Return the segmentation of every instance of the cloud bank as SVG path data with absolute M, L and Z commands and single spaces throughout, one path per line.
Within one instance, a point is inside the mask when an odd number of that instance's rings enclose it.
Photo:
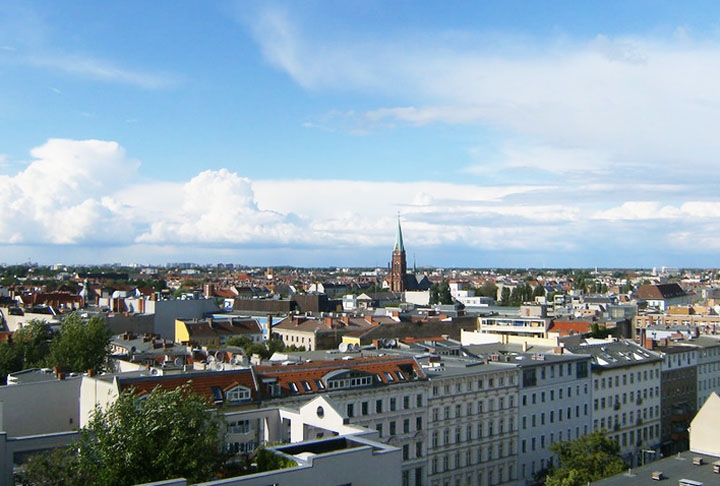
M 251 180 L 226 169 L 204 170 L 185 182 L 143 181 L 141 163 L 129 156 L 116 141 L 52 139 L 29 151 L 33 159 L 17 174 L 0 176 L 4 190 L 0 195 L 0 237 L 5 255 L 23 255 L 30 248 L 54 249 L 54 260 L 73 257 L 72 263 L 93 263 L 82 259 L 88 246 L 105 248 L 103 255 L 117 255 L 107 261 L 123 260 L 162 263 L 175 258 L 201 262 L 218 260 L 241 262 L 253 254 L 266 260 L 246 263 L 311 265 L 320 263 L 330 255 L 342 260 L 335 264 L 370 266 L 383 261 L 394 241 L 395 218 L 399 212 L 409 249 L 427 264 L 465 266 L 496 266 L 495 260 L 526 264 L 524 258 L 543 258 L 534 265 L 563 265 L 570 255 L 585 255 L 589 266 L 616 258 L 618 253 L 663 255 L 664 250 L 696 252 L 699 241 L 707 252 L 720 250 L 720 240 L 715 231 L 720 220 L 720 203 L 688 199 L 679 204 L 663 203 L 657 190 L 655 200 L 618 197 L 603 185 L 570 187 L 551 185 L 492 185 L 415 182 L 404 183 L 338 180 Z M 271 262 L 273 251 L 293 255 L 298 261 Z

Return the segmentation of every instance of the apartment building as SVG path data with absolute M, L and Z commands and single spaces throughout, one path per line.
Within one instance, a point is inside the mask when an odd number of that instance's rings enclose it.
M 527 483 L 532 482 L 536 475 L 544 471 L 553 463 L 553 453 L 548 449 L 552 443 L 576 439 L 592 431 L 592 412 L 591 405 L 592 395 L 591 358 L 586 355 L 526 353 L 514 353 L 509 355 L 519 369 L 519 432 L 518 477 Z
M 697 369 L 699 349 L 694 346 L 662 346 L 655 349 L 663 357 L 660 390 L 662 398 L 661 409 L 661 430 L 662 450 L 663 454 L 668 455 L 687 450 L 689 446 L 689 436 L 688 429 L 697 409 L 697 394 L 698 382 Z
M 449 359 L 443 359 L 443 365 L 427 372 L 429 380 L 428 408 L 430 412 L 427 481 L 423 483 L 433 486 L 488 485 L 517 484 L 517 458 L 518 370 L 514 364 L 487 362 L 475 359 Z
M 344 412 L 350 424 L 377 431 L 379 441 L 400 449 L 402 455 L 401 476 L 403 485 L 425 485 L 426 481 L 428 408 L 427 377 L 414 357 L 394 356 L 347 356 L 329 359 L 327 354 L 324 360 L 313 360 L 291 365 L 258 366 L 254 368 L 267 398 L 264 403 L 269 406 L 277 405 L 298 407 L 320 393 L 333 403 L 334 407 Z
M 658 449 L 661 441 L 661 376 L 663 360 L 660 355 L 644 348 L 631 341 L 623 340 L 590 345 L 568 346 L 566 350 L 574 354 L 583 354 L 590 355 L 592 360 L 592 408 L 593 430 L 603 430 L 620 445 L 621 452 L 630 465 L 637 465 L 640 461 L 642 450 Z

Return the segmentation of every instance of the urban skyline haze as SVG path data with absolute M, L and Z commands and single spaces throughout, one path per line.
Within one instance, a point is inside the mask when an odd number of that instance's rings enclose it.
M 714 267 L 720 245 L 719 138 L 715 130 L 720 114 L 720 5 L 715 2 L 612 1 L 599 3 L 560 1 L 451 2 L 365 1 L 333 2 L 144 2 L 133 0 L 121 2 L 4 2 L 0 12 L 0 261 L 51 264 L 190 261 L 261 265 L 386 267 L 393 247 L 397 217 L 402 223 L 409 265 L 453 267 Z

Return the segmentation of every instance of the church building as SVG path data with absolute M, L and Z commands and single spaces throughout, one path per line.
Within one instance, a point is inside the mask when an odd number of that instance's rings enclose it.
M 431 283 L 425 274 L 408 274 L 407 269 L 406 253 L 403 240 L 402 230 L 399 218 L 398 222 L 395 245 L 393 250 L 390 268 L 390 278 L 389 287 L 391 291 L 401 293 L 407 291 L 416 291 L 429 290 Z

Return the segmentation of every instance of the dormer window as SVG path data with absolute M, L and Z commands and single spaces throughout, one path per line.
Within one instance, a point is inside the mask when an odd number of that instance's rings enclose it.
M 324 379 L 328 389 L 337 389 L 358 387 L 372 385 L 373 381 L 373 375 L 364 372 L 353 370 L 341 369 L 343 370 L 336 370 L 327 374 Z
M 232 402 L 240 402 L 247 401 L 251 400 L 251 392 L 249 388 L 239 385 L 233 387 L 226 391 L 225 396 L 227 401 Z

